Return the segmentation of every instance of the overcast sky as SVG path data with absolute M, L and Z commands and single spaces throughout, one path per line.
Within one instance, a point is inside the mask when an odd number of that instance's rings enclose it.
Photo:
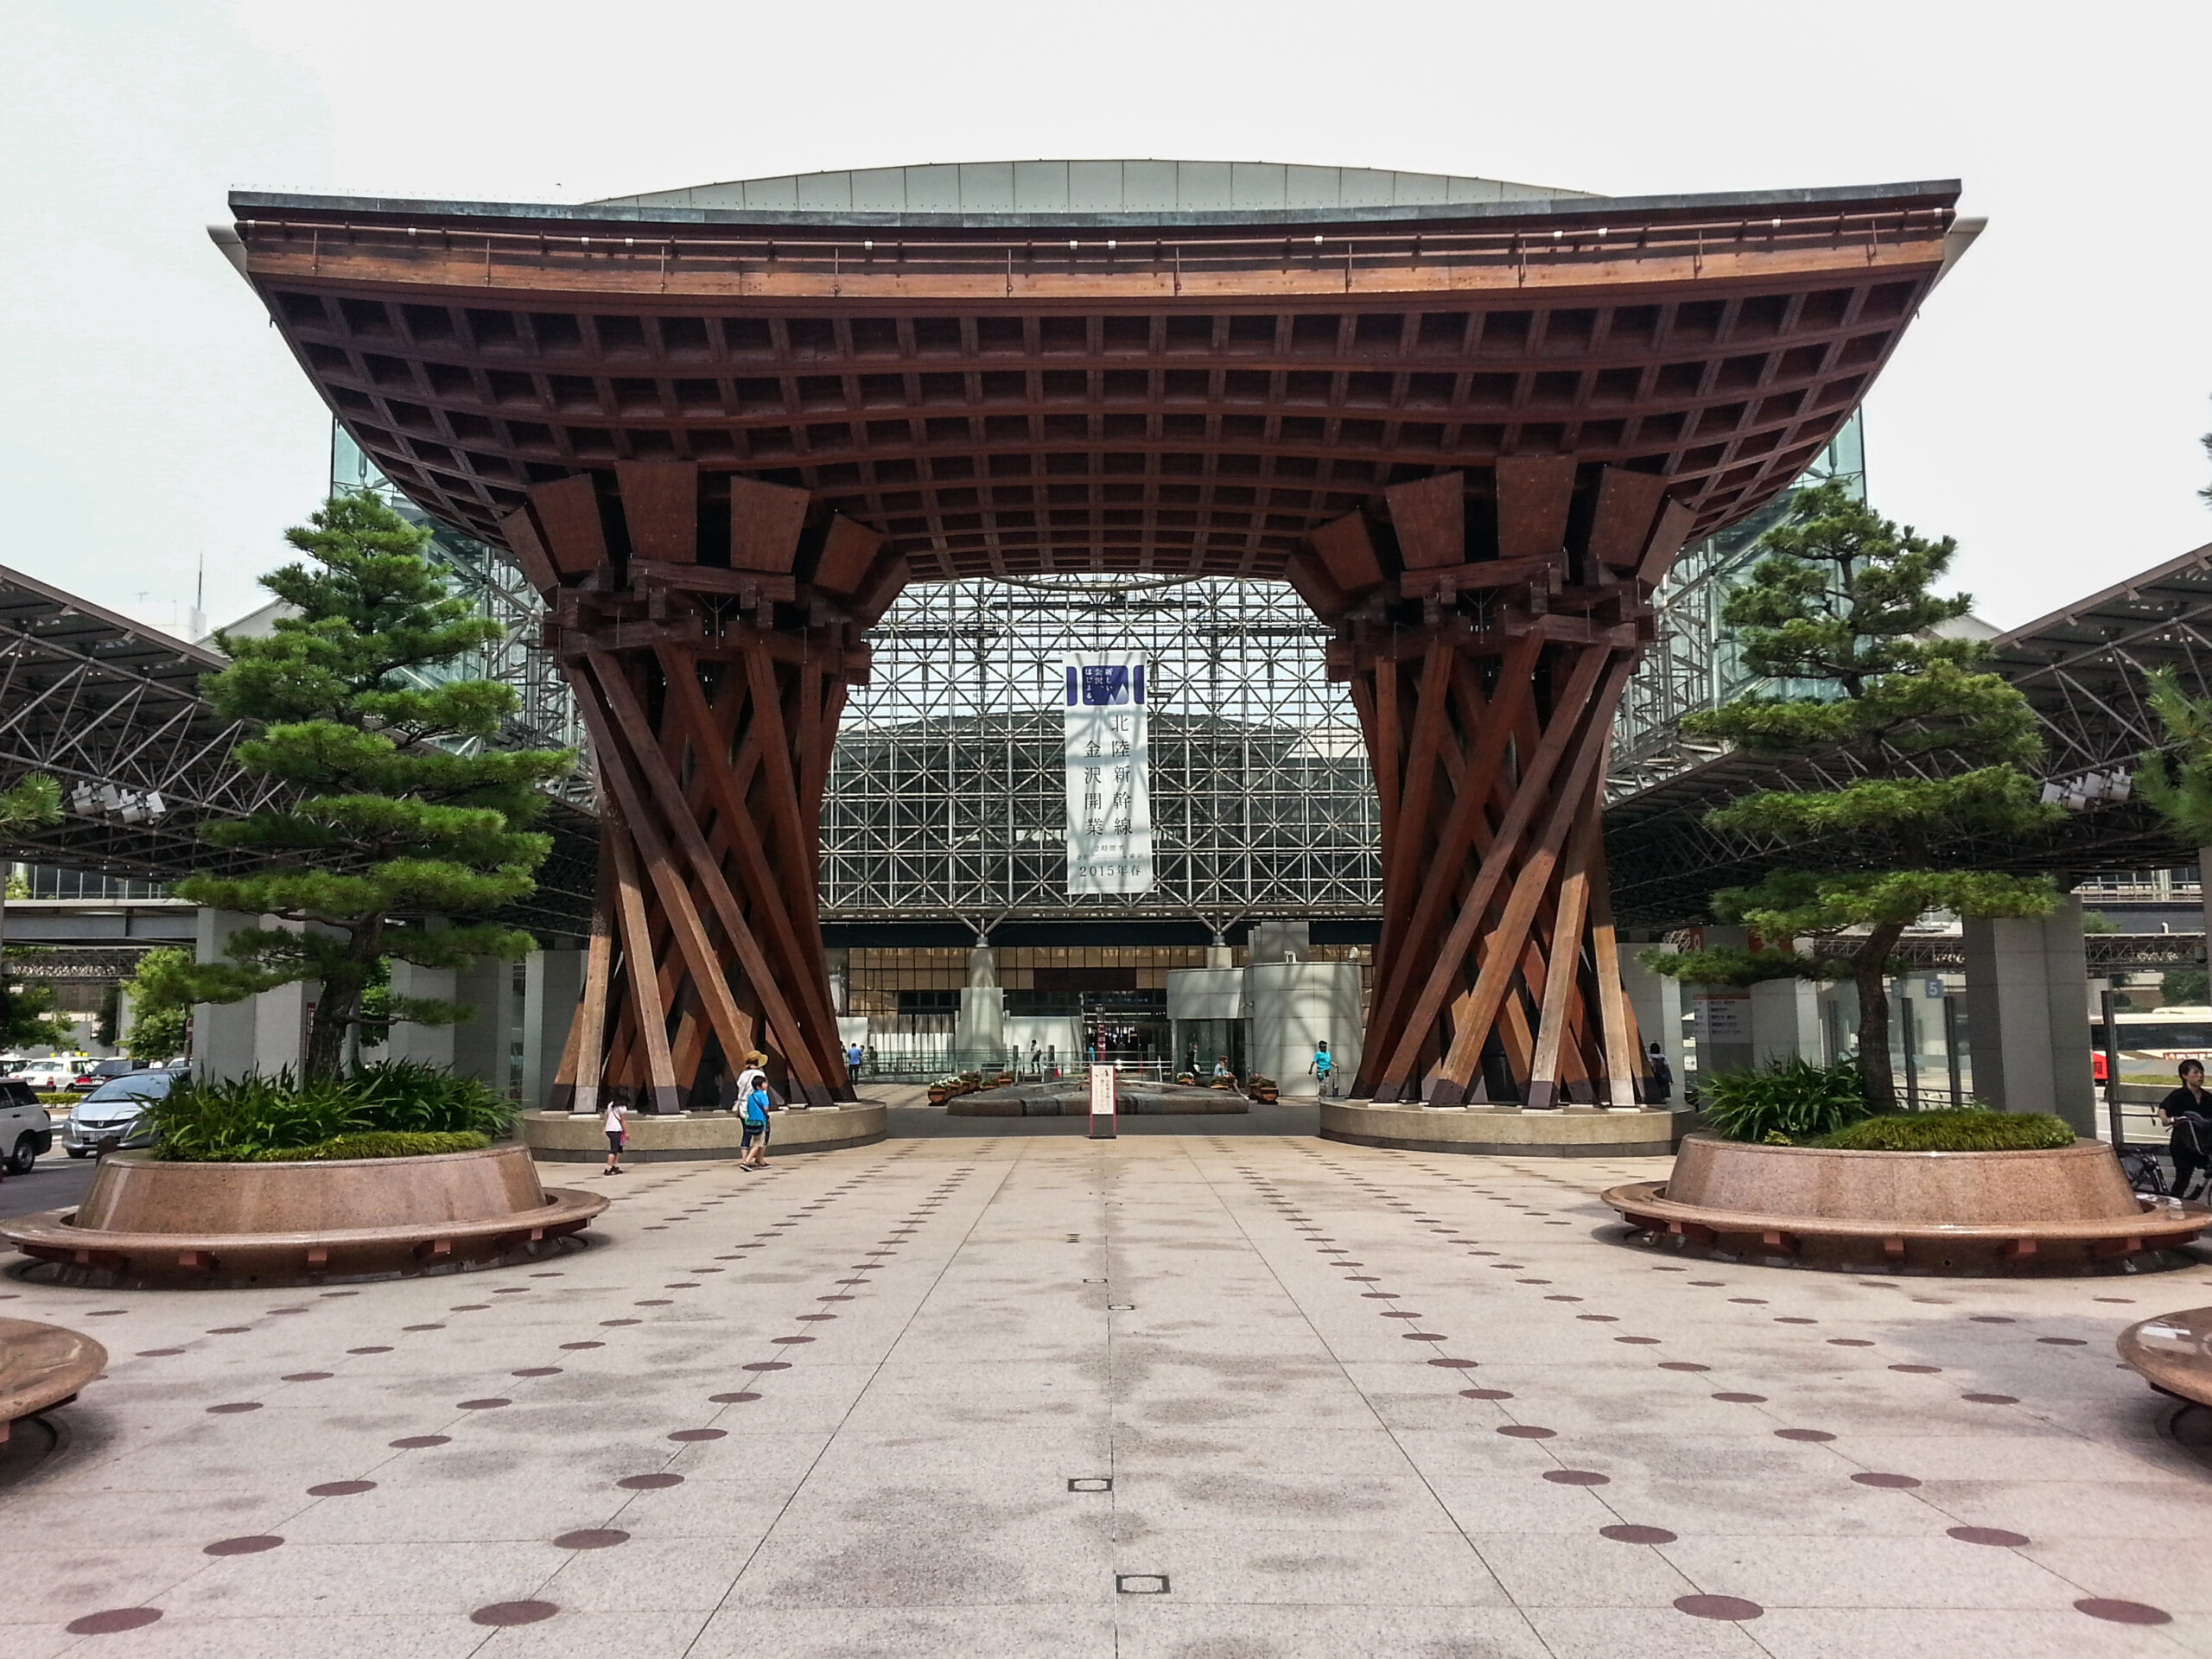
M 2212 427 L 2212 245 L 2201 112 L 2212 4 L 2007 7 L 1940 0 L 1835 4 L 1275 3 L 664 3 L 658 0 L 391 0 L 342 7 L 293 0 L 0 0 L 0 138 L 10 212 L 0 286 L 0 480 L 7 506 L 1 562 L 111 604 L 189 601 L 201 559 L 215 620 L 257 605 L 253 576 L 286 556 L 278 533 L 318 502 L 326 480 L 328 421 L 258 306 L 204 236 L 231 188 L 551 202 L 813 168 L 1009 157 L 1159 156 L 1279 160 L 1481 175 L 1625 194 L 1957 178 L 1990 230 L 1929 303 L 1867 404 L 1870 489 L 1885 512 L 1961 542 L 1959 575 L 1988 619 L 2009 626 L 2212 540 L 2201 433 Z

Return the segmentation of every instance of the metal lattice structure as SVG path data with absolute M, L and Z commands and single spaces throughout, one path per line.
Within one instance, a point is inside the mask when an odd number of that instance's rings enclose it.
M 1067 578 L 1002 583 L 968 581 L 910 588 L 867 635 L 874 657 L 870 683 L 855 688 L 844 713 L 823 810 L 822 890 L 825 920 L 1198 916 L 1221 926 L 1243 917 L 1373 917 L 1382 902 L 1376 797 L 1348 690 L 1326 679 L 1323 649 L 1332 633 L 1286 583 L 1228 580 L 1160 581 Z M 1153 817 L 1159 881 L 1143 896 L 1071 899 L 1065 891 L 1062 662 L 1077 651 L 1139 654 L 1147 662 Z

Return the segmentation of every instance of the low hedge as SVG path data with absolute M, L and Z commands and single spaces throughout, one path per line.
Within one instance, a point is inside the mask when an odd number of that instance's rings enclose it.
M 1807 1144 L 1831 1149 L 1913 1152 L 2004 1151 L 2060 1148 L 2074 1144 L 2074 1129 L 2056 1116 L 1967 1109 L 1885 1114 L 1869 1117 Z
M 255 1155 L 254 1161 L 313 1161 L 411 1157 L 479 1150 L 490 1146 L 489 1137 L 476 1132 L 403 1132 L 384 1131 L 341 1135 L 307 1147 L 264 1150 Z

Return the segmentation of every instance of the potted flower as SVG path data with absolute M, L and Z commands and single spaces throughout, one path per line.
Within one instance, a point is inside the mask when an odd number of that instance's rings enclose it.
M 1279 1087 L 1275 1080 L 1261 1074 L 1252 1074 L 1245 1079 L 1245 1090 L 1249 1098 L 1262 1103 L 1276 1103 L 1279 1099 Z

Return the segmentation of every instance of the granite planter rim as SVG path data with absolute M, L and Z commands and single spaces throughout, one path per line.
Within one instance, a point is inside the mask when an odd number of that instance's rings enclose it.
M 1805 1145 L 1732 1141 L 1707 1129 L 1694 1129 L 1683 1135 L 1684 1143 L 1694 1141 L 1758 1154 L 1815 1154 L 1829 1159 L 1948 1160 L 2041 1159 L 2068 1155 L 2089 1155 L 2108 1149 L 2103 1141 L 2077 1135 L 2070 1146 L 2054 1147 L 1948 1150 L 1834 1148 Z
M 52 1267 L 64 1281 L 140 1286 L 307 1283 L 334 1279 L 377 1277 L 531 1259 L 582 1230 L 607 1206 L 603 1194 L 543 1186 L 526 1145 L 505 1140 L 486 1147 L 381 1159 L 230 1161 L 165 1160 L 143 1153 L 113 1154 L 96 1172 L 92 1187 L 76 1205 L 0 1221 L 0 1239 Z
M 96 1379 L 108 1364 L 107 1350 L 96 1339 L 71 1329 L 40 1321 L 0 1317 L 0 1440 L 6 1440 L 9 1423 L 69 1403 L 86 1383 Z
M 2001 1274 L 2101 1271 L 2139 1257 L 2152 1262 L 2212 1227 L 2212 1212 L 2148 1202 L 2130 1188 L 2109 1147 L 2082 1137 L 2063 1147 L 1982 1151 L 1904 1151 L 1839 1149 L 1733 1141 L 1703 1132 L 1685 1138 L 1669 1179 L 1623 1184 L 1601 1194 L 1643 1243 L 1801 1266 L 1845 1268 L 1866 1263 L 1872 1245 L 1897 1270 Z M 2193 1258 L 2176 1256 L 2162 1265 L 2181 1266 Z

